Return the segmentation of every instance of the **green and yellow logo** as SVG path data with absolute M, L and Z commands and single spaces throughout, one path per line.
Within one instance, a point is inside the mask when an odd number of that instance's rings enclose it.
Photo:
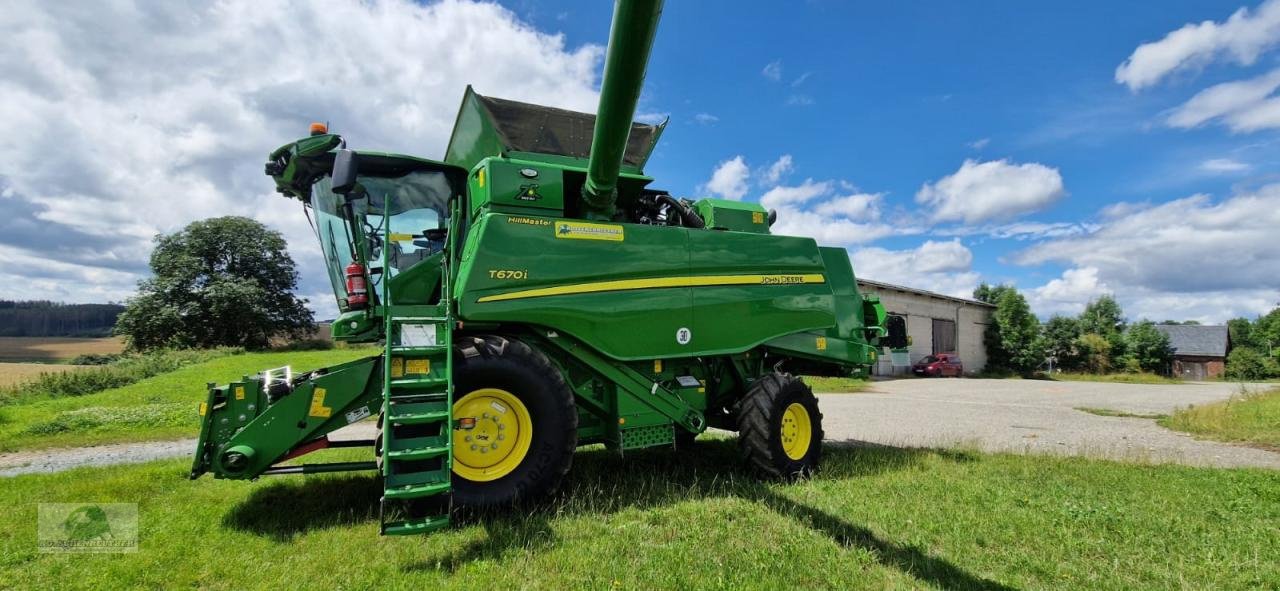
M 624 227 L 620 225 L 579 222 L 560 221 L 555 224 L 555 234 L 556 238 L 614 241 L 624 241 Z

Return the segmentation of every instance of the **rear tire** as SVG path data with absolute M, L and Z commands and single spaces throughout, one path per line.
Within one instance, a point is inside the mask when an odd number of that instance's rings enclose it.
M 821 458 L 823 433 L 817 399 L 803 381 L 789 374 L 773 373 L 762 377 L 753 384 L 742 401 L 738 413 L 738 446 L 748 468 L 764 478 L 789 481 L 813 475 L 818 469 Z
M 502 507 L 546 497 L 558 489 L 570 469 L 577 444 L 578 413 L 572 393 L 558 369 L 540 352 L 520 341 L 499 336 L 460 337 L 455 345 L 454 366 L 455 408 L 471 393 L 502 391 L 517 399 L 527 413 L 531 434 L 526 452 L 511 471 L 499 477 L 482 481 L 470 480 L 459 473 L 458 450 L 467 432 L 455 431 L 455 453 L 452 485 L 454 502 L 458 505 L 475 508 Z

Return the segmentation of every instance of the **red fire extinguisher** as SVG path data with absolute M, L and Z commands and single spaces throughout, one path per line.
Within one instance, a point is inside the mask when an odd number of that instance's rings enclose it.
M 354 261 L 345 268 L 347 299 L 348 308 L 354 310 L 364 309 L 368 303 L 368 298 L 367 285 L 364 266 Z

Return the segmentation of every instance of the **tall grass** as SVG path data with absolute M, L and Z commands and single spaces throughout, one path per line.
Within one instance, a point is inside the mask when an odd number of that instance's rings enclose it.
M 1213 439 L 1246 443 L 1280 451 L 1280 388 L 1264 391 L 1244 392 L 1225 401 L 1184 408 L 1177 411 L 1169 417 L 1160 421 L 1161 425 L 1168 428 L 1204 436 Z
M 132 384 L 144 379 L 194 364 L 229 355 L 240 354 L 244 350 L 236 348 L 220 348 L 205 350 L 165 350 L 139 354 L 125 355 L 110 363 L 75 372 L 57 372 L 43 373 L 33 380 L 0 389 L 0 406 L 40 399 L 80 396 Z

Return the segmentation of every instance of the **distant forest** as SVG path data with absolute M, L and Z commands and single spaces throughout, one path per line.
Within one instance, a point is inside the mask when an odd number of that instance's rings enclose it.
M 14 301 L 0 300 L 0 337 L 96 337 L 109 336 L 119 314 L 125 309 L 121 304 L 65 304 L 46 301 Z

